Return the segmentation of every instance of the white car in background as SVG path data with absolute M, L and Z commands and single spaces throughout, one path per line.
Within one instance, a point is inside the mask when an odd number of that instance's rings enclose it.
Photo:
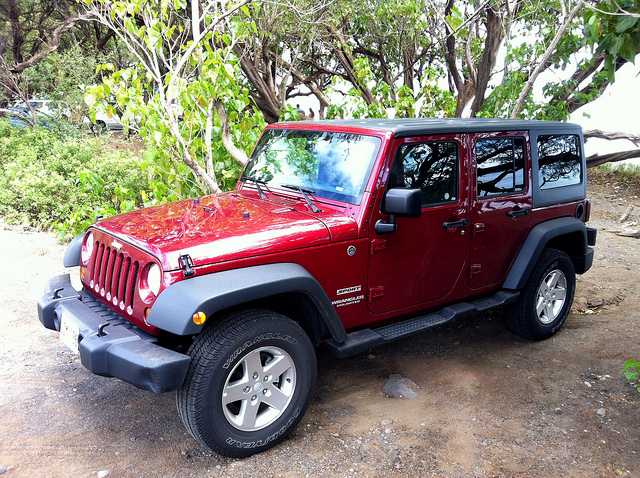
M 37 112 L 42 113 L 53 118 L 60 118 L 69 117 L 71 113 L 67 103 L 60 101 L 46 99 L 32 98 L 27 102 L 21 101 L 17 101 L 10 106 L 23 110 L 29 110 L 31 108 Z
M 119 116 L 115 114 L 110 117 L 105 113 L 96 111 L 95 120 L 95 124 L 92 123 L 89 117 L 85 116 L 83 118 L 83 125 L 90 125 L 91 129 L 95 131 L 96 129 L 99 131 L 123 131 L 123 125 Z
M 46 99 L 34 98 L 25 103 L 24 101 L 17 101 L 11 106 L 23 110 L 28 110 L 30 105 L 36 112 L 42 113 L 53 118 L 70 118 L 71 112 L 66 102 Z M 104 112 L 96 112 L 95 121 L 94 125 L 88 116 L 83 116 L 82 121 L 84 125 L 90 126 L 92 130 L 103 131 L 123 131 L 123 126 L 120 117 L 116 114 L 110 117 Z

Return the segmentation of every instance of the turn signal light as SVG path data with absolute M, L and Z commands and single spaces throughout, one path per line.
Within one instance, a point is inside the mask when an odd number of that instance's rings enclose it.
M 192 318 L 193 322 L 197 325 L 202 325 L 206 320 L 206 314 L 200 311 L 194 314 Z

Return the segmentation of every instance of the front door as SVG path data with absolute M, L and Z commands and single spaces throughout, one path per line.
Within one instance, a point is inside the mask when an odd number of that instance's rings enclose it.
M 434 137 L 412 138 L 397 140 L 394 146 L 393 160 L 389 169 L 386 190 L 396 187 L 419 188 L 423 191 L 422 215 L 418 218 L 397 218 L 397 232 L 377 236 L 371 226 L 368 294 L 367 298 L 369 309 L 374 313 L 383 313 L 420 305 L 424 307 L 444 300 L 459 282 L 465 282 L 470 242 L 468 213 L 466 149 L 463 135 L 445 135 Z M 372 216 L 372 227 L 378 219 L 389 218 L 376 210 Z

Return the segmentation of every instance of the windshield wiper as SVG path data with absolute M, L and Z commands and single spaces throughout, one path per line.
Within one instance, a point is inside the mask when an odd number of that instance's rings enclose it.
M 319 208 L 315 206 L 307 194 L 315 194 L 315 191 L 308 189 L 306 189 L 296 185 L 286 184 L 281 184 L 281 188 L 282 187 L 298 191 L 302 194 L 307 204 L 314 213 L 323 212 Z
M 259 196 L 262 200 L 267 199 L 267 197 L 264 192 L 260 186 L 262 183 L 265 187 L 267 183 L 265 181 L 261 180 L 251 177 L 243 177 L 245 178 L 241 178 L 246 182 L 246 181 L 250 181 L 255 184 L 259 194 Z

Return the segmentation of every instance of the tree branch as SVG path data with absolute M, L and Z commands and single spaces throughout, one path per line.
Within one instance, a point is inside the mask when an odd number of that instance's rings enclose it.
M 559 43 L 570 24 L 575 17 L 584 6 L 584 2 L 581 0 L 567 16 L 558 30 L 551 43 L 547 48 L 541 60 L 528 80 L 522 91 L 510 116 L 513 119 L 517 118 L 520 114 L 524 106 L 526 99 L 531 91 L 536 80 L 553 53 L 556 49 Z
M 46 48 L 28 60 L 20 63 L 16 65 L 9 70 L 12 73 L 16 74 L 20 73 L 26 69 L 35 65 L 44 59 L 48 55 L 56 50 L 60 44 L 62 33 L 63 33 L 69 30 L 79 21 L 87 20 L 91 18 L 92 14 L 80 14 L 66 20 L 53 31 L 51 41 L 47 44 Z
M 224 147 L 234 160 L 235 160 L 244 167 L 248 163 L 249 159 L 245 152 L 239 149 L 234 143 L 231 134 L 229 120 L 222 102 L 218 100 L 215 103 L 215 108 L 221 124 L 221 134 Z

